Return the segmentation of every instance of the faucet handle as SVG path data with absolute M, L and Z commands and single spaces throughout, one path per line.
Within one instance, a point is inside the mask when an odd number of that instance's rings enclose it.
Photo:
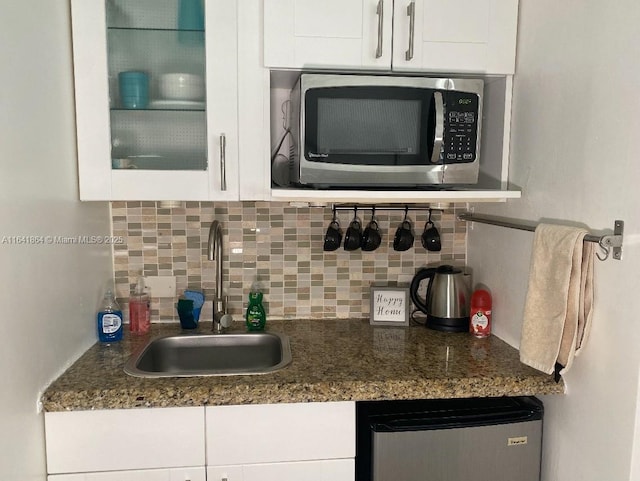
M 228 298 L 226 295 L 224 299 L 218 298 L 213 300 L 214 307 L 213 318 L 212 331 L 215 333 L 223 333 L 225 329 L 232 325 L 233 319 L 231 315 L 226 313 Z
M 220 319 L 220 324 L 223 329 L 230 327 L 233 321 L 232 315 L 228 314 L 224 314 Z

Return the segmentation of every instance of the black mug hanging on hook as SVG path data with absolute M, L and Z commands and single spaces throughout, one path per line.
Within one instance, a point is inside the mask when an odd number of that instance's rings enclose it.
M 403 221 L 397 229 L 395 234 L 393 243 L 393 247 L 395 251 L 405 251 L 409 249 L 413 246 L 414 240 L 412 225 L 408 218 L 408 206 L 405 209 L 405 215 Z
M 441 242 L 440 235 L 431 218 L 432 212 L 429 208 L 429 217 L 424 230 L 421 237 L 421 241 L 424 248 L 429 251 L 441 251 Z
M 334 251 L 338 249 L 342 241 L 342 232 L 336 215 L 336 211 L 334 207 L 333 213 L 333 217 L 331 222 L 326 232 L 324 240 L 324 244 L 323 251 Z
M 357 216 L 357 208 L 354 208 L 354 218 L 351 222 L 346 232 L 344 240 L 344 249 L 348 251 L 352 251 L 356 250 L 361 247 L 362 231 L 362 226 L 360 221 Z
M 372 209 L 372 216 L 371 220 L 365 229 L 362 235 L 361 244 L 361 249 L 364 251 L 374 251 L 380 246 L 381 242 L 381 236 L 378 223 L 375 217 L 375 206 Z

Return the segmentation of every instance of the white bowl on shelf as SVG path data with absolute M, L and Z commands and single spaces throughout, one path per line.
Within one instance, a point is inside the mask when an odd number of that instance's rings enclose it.
M 184 73 L 169 73 L 160 75 L 159 82 L 159 92 L 162 99 L 171 100 L 187 100 L 191 101 L 204 99 L 205 91 L 204 78 L 199 75 Z

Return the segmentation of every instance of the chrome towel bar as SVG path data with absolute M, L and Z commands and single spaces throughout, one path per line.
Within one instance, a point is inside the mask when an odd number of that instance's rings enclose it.
M 597 255 L 600 260 L 606 260 L 612 252 L 612 257 L 617 260 L 622 260 L 622 252 L 624 225 L 624 221 L 615 219 L 614 223 L 613 234 L 609 234 L 600 236 L 591 234 L 585 235 L 584 240 L 585 241 L 598 243 L 603 251 L 603 257 L 598 253 Z M 505 218 L 468 213 L 462 213 L 458 215 L 458 219 L 463 221 L 474 222 L 527 231 L 534 232 L 538 224 Z

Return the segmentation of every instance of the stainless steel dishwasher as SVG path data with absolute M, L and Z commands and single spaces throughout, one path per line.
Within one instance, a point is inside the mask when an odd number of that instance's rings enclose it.
M 397 401 L 369 401 L 357 403 L 356 481 L 539 481 L 541 454 L 543 407 L 542 402 L 533 397 L 506 397 L 441 400 Z

